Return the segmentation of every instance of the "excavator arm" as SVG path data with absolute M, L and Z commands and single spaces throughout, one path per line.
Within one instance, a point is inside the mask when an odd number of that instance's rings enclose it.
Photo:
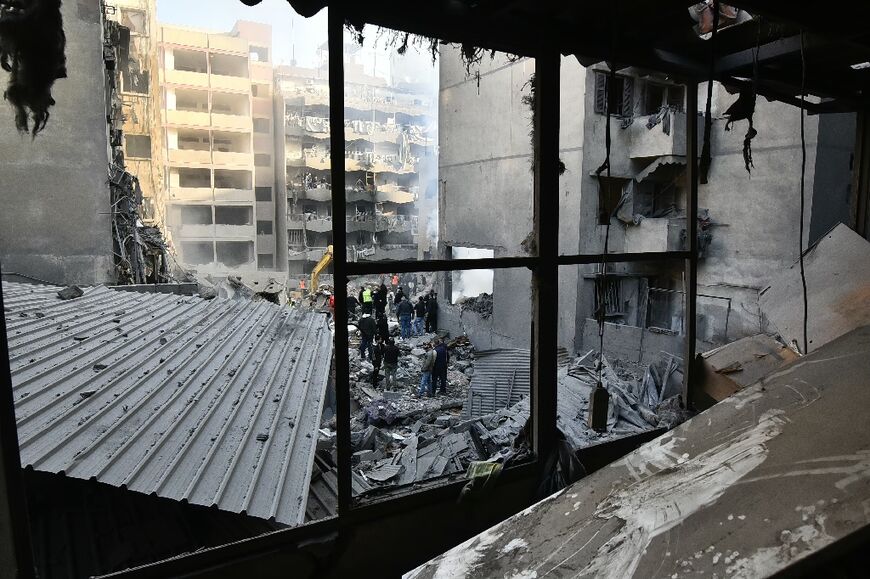
M 313 295 L 318 291 L 319 283 L 319 274 L 331 263 L 333 256 L 333 245 L 328 245 L 324 255 L 314 268 L 312 272 L 309 290 L 309 295 Z

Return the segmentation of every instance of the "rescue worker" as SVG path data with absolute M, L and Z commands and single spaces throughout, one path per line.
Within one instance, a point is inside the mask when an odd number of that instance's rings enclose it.
M 402 300 L 405 296 L 405 295 L 401 286 L 399 286 L 396 292 L 394 299 L 394 303 L 398 306 L 398 305 Z
M 370 353 L 368 358 L 372 358 L 372 343 L 377 330 L 375 321 L 370 314 L 364 314 L 358 323 L 358 327 L 361 335 L 360 350 L 360 354 L 363 361 L 366 357 L 366 352 Z
M 435 350 L 428 346 L 425 346 L 427 350 L 422 359 L 421 366 L 421 380 L 417 395 L 422 396 L 434 397 L 434 392 L 433 388 L 432 375 L 434 368 L 436 356 Z
M 436 294 L 432 291 L 429 295 L 428 299 L 426 302 L 426 333 L 433 333 L 437 331 L 438 306 Z
M 382 364 L 384 352 L 384 344 L 382 339 L 379 335 L 375 337 L 375 342 L 372 351 L 372 359 L 373 371 L 371 377 L 371 384 L 376 387 L 380 379 L 379 372 Z
M 443 395 L 447 395 L 447 373 L 449 358 L 448 348 L 442 339 L 438 339 L 434 350 L 436 355 L 433 370 L 433 390 Z
M 384 349 L 383 358 L 386 386 L 390 388 L 394 387 L 397 381 L 396 376 L 398 365 L 400 351 L 392 338 L 388 338 Z
M 415 313 L 414 321 L 413 334 L 416 336 L 421 336 L 424 332 L 424 328 L 426 313 L 426 305 L 421 295 L 414 307 L 414 315 Z
M 362 305 L 363 314 L 367 314 L 371 315 L 373 311 L 373 294 L 371 288 L 367 287 L 361 290 L 361 294 L 360 301 Z
M 401 336 L 403 340 L 411 338 L 411 320 L 414 310 L 414 308 L 408 300 L 403 297 L 399 302 L 396 309 L 396 313 L 400 324 Z
M 373 295 L 374 307 L 375 311 L 379 316 L 384 314 L 386 309 L 387 301 L 387 289 L 383 282 Z
M 378 332 L 377 336 L 384 340 L 390 337 L 388 322 L 387 317 L 385 313 L 377 314 L 377 319 L 376 323 Z

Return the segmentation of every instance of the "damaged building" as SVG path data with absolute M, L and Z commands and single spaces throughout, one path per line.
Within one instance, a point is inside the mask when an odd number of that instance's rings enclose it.
M 283 250 L 284 236 L 281 227 L 285 210 L 283 197 L 273 194 L 275 184 L 272 103 L 273 78 L 271 27 L 267 24 L 239 21 L 230 33 L 210 33 L 174 26 L 161 25 L 159 42 L 160 80 L 163 90 L 162 113 L 165 126 L 166 221 L 180 264 L 199 279 L 222 279 L 232 274 L 249 283 L 268 283 L 272 278 L 283 284 L 283 264 L 275 257 Z
M 562 577 L 849 577 L 867 574 L 870 431 L 863 416 L 870 340 L 870 43 L 865 32 L 870 6 L 846 2 L 807 12 L 786 1 L 553 3 L 435 1 L 404 9 L 383 1 L 288 0 L 291 27 L 326 22 L 327 41 L 311 43 L 321 66 L 273 66 L 282 58 L 263 26 L 242 19 L 229 35 L 164 25 L 157 43 L 164 172 L 169 246 L 196 283 L 111 287 L 64 264 L 45 280 L 3 274 L 0 347 L 0 566 L 16 576 L 177 577 Z M 27 146 L 38 152 L 44 138 L 99 125 L 106 150 L 83 161 L 79 148 L 48 150 L 110 177 L 102 190 L 69 179 L 89 218 L 74 232 L 105 240 L 105 262 L 85 251 L 81 263 L 136 272 L 140 197 L 123 133 L 123 78 L 109 72 L 124 54 L 124 10 L 115 28 L 98 9 L 91 25 L 83 3 L 63 6 L 73 71 L 83 46 L 102 50 L 92 69 L 108 88 L 104 114 L 69 117 L 87 91 L 67 92 L 74 78 L 57 80 L 57 113 Z M 72 235 L 60 226 L 30 245 L 3 233 L 0 267 L 45 263 L 43 250 Z M 15 177 L 8 228 L 16 228 L 25 208 L 47 214 L 57 196 Z M 437 72 L 437 110 L 418 79 Z M 300 287 L 316 260 L 323 288 Z M 219 255 L 220 243 L 244 243 L 245 252 Z M 35 154 L 33 168 L 54 167 Z M 96 30 L 95 46 L 81 40 Z
M 434 124 L 433 82 L 423 74 L 423 80 L 402 76 L 400 70 L 393 70 L 390 79 L 371 70 L 371 54 L 360 55 L 361 47 L 347 42 L 342 50 L 345 66 L 345 138 L 347 145 L 344 182 L 346 206 L 345 217 L 349 234 L 347 249 L 350 261 L 416 259 L 428 253 L 433 222 L 436 182 L 434 150 L 437 140 Z M 283 134 L 276 137 L 278 155 L 285 163 L 281 191 L 286 191 L 288 212 L 287 217 L 288 274 L 292 284 L 309 275 L 332 241 L 332 188 L 329 153 L 330 133 L 328 73 L 325 60 L 320 68 L 281 66 L 276 68 L 277 106 L 283 118 Z M 324 45 L 319 50 L 323 58 L 328 58 L 328 47 Z

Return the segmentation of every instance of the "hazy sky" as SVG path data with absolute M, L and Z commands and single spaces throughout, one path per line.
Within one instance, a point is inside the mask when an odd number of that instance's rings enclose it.
M 295 57 L 299 66 L 312 67 L 318 65 L 317 48 L 327 40 L 327 25 L 326 10 L 323 10 L 313 17 L 306 19 L 297 14 L 286 0 L 263 0 L 258 6 L 247 7 L 238 0 L 158 0 L 158 23 L 173 24 L 207 29 L 219 32 L 230 31 L 237 20 L 247 20 L 271 24 L 273 29 L 273 61 L 277 64 L 290 64 L 295 49 Z
M 312 18 L 303 18 L 297 14 L 286 0 L 264 0 L 257 6 L 247 7 L 238 0 L 157 0 L 158 22 L 164 24 L 174 24 L 224 32 L 231 30 L 236 20 L 247 20 L 271 24 L 273 31 L 273 63 L 278 64 L 290 64 L 295 55 L 297 66 L 314 67 L 320 64 L 317 48 L 327 41 L 327 10 L 322 10 Z M 403 65 L 395 69 L 396 74 L 405 77 L 413 76 L 433 83 L 437 81 L 437 66 L 433 66 L 427 52 L 410 47 L 403 57 L 398 56 L 394 48 L 385 48 L 385 38 L 378 38 L 378 34 L 370 27 L 365 27 L 365 46 L 357 56 L 371 75 L 376 65 L 378 75 L 388 79 L 394 64 L 401 60 Z M 346 34 L 346 42 L 351 42 L 350 36 Z

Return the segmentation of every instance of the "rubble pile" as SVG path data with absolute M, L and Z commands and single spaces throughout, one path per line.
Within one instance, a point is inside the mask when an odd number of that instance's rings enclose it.
M 431 398 L 418 395 L 423 357 L 438 337 L 435 333 L 396 341 L 400 354 L 396 383 L 390 390 L 383 380 L 372 385 L 372 362 L 361 358 L 356 328 L 351 325 L 349 352 L 352 407 L 351 423 L 352 463 L 355 478 L 354 493 L 360 493 L 379 488 L 411 484 L 435 477 L 469 472 L 469 468 L 482 462 L 508 462 L 524 457 L 530 451 L 521 441 L 530 416 L 530 399 L 526 396 L 510 406 L 473 418 L 462 414 L 468 399 L 470 378 L 473 374 L 476 354 L 472 345 L 465 336 L 447 341 L 449 357 L 447 394 Z M 641 433 L 660 427 L 671 427 L 686 418 L 677 398 L 680 368 L 676 358 L 664 358 L 649 367 L 617 361 L 612 365 L 603 357 L 600 378 L 610 395 L 607 432 L 597 432 L 586 426 L 589 397 L 599 378 L 597 352 L 591 351 L 558 371 L 558 426 L 572 447 L 576 449 L 605 441 Z M 335 453 L 334 419 L 321 432 L 321 448 Z
M 476 313 L 483 319 L 489 318 L 493 312 L 493 295 L 484 292 L 475 297 L 465 297 L 460 299 L 457 303 L 460 307 L 460 312 L 471 311 Z

